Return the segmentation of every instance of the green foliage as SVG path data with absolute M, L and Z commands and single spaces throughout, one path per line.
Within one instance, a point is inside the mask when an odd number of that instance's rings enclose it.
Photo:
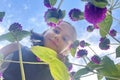
M 108 34 L 112 24 L 113 20 L 112 16 L 110 16 L 112 15 L 108 13 L 106 17 L 102 22 L 98 24 L 100 28 L 100 34 L 103 38 L 104 37 Z
M 109 57 L 105 56 L 104 56 L 101 62 L 102 63 L 98 65 L 91 62 L 87 64 L 89 65 L 87 65 L 91 70 L 95 70 L 93 69 L 97 70 L 98 74 L 98 76 L 100 76 L 102 77 L 99 77 L 99 80 L 104 76 L 108 76 L 107 77 L 109 80 L 112 78 L 109 79 L 109 77 L 111 77 L 120 78 L 120 70 L 118 70 L 118 69 L 114 63 Z
M 120 57 L 120 47 L 119 45 L 116 49 L 116 58 Z
M 3 19 L 4 15 L 5 17 L 5 12 L 0 12 L 0 19 Z
M 103 80 L 101 79 L 105 76 L 97 74 L 97 76 L 98 80 Z
M 7 34 L 0 35 L 0 41 L 6 40 L 12 42 L 19 41 L 23 39 L 25 37 L 31 34 L 30 33 L 30 32 L 23 30 L 21 31 L 11 32 L 5 33 Z
M 76 52 L 76 49 L 78 48 L 71 48 L 70 51 L 72 56 L 74 57 Z
M 101 67 L 104 67 L 98 70 L 99 74 L 106 76 L 115 77 L 119 77 L 120 79 L 120 73 L 117 68 L 113 61 L 108 57 L 106 56 L 104 56 L 101 63 L 102 64 Z
M 46 19 L 49 24 L 49 22 L 58 23 L 59 19 L 63 19 L 65 16 L 65 10 L 60 10 L 56 11 L 58 10 L 52 11 L 53 10 L 48 10 L 48 12 L 46 14 Z M 53 14 L 54 14 L 54 15 L 53 16 Z
M 40 46 L 33 46 L 31 49 L 33 53 L 43 61 L 47 63 L 48 63 L 50 70 L 50 71 L 52 75 L 55 80 L 69 80 L 69 76 L 66 66 L 65 67 L 64 63 L 61 62 L 57 57 L 57 53 L 53 50 L 49 48 Z
M 108 5 L 108 1 L 106 0 L 90 0 L 91 2 L 92 3 L 97 7 L 103 8 L 107 6 L 105 5 Z
M 70 49 L 71 47 L 70 51 L 72 56 L 74 57 L 78 46 L 79 46 L 79 40 L 78 40 L 74 41 L 75 42 L 71 45 Z
M 49 0 L 50 4 L 53 6 L 56 4 L 57 0 Z
M 75 80 L 80 78 L 81 76 L 86 74 L 90 72 L 90 69 L 86 67 L 84 68 L 83 68 L 79 70 L 75 73 L 74 78 Z
M 64 62 L 63 64 L 60 60 L 56 59 L 52 61 L 49 65 L 51 73 L 54 78 L 54 80 L 69 80 L 69 74 L 66 67 L 65 68 Z

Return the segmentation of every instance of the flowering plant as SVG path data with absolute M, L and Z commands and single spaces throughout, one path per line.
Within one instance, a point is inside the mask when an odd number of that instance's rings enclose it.
M 119 40 L 115 37 L 118 35 L 118 31 L 114 29 L 111 28 L 113 28 L 112 25 L 115 18 L 113 17 L 112 13 L 114 9 L 120 8 L 120 4 L 119 0 L 80 0 L 84 3 L 86 3 L 84 7 L 84 11 L 79 10 L 81 9 L 74 8 L 70 10 L 68 14 L 71 21 L 79 21 L 84 20 L 90 24 L 86 29 L 89 33 L 91 33 L 96 30 L 98 30 L 100 35 L 100 40 L 98 41 L 99 43 L 98 45 L 101 50 L 105 51 L 111 49 L 112 45 L 112 40 L 110 39 L 114 39 L 116 43 L 114 45 L 118 46 L 114 49 L 116 50 L 111 53 L 107 53 L 103 56 L 100 55 L 90 46 L 93 45 L 84 40 L 76 40 L 70 47 L 70 52 L 73 58 L 78 59 L 83 59 L 85 63 L 85 65 L 79 63 L 77 64 L 73 62 L 67 61 L 66 66 L 69 68 L 67 69 L 63 63 L 56 58 L 55 52 L 45 48 L 37 47 L 39 46 L 33 47 L 31 49 L 35 55 L 45 62 L 50 65 L 50 69 L 53 77 L 54 77 L 55 80 L 69 80 L 69 78 L 72 80 L 80 80 L 80 78 L 89 76 L 90 75 L 97 74 L 98 80 L 102 80 L 104 78 L 107 80 L 119 80 L 120 78 L 120 62 L 116 63 L 108 56 L 114 54 L 117 56 L 114 58 L 118 59 L 120 56 L 120 40 Z M 45 6 L 48 10 L 45 12 L 44 17 L 46 23 L 51 27 L 57 27 L 63 20 L 66 15 L 66 11 L 61 9 L 60 7 L 64 1 L 62 0 L 60 0 L 60 2 L 57 8 L 54 6 L 57 2 L 57 0 L 44 0 L 44 4 Z M 0 40 L 7 40 L 11 42 L 18 41 L 18 42 L 30 34 L 29 31 L 22 30 L 22 28 L 21 24 L 14 22 L 9 28 L 9 32 L 0 36 Z M 22 80 L 25 80 L 24 71 L 22 59 L 20 61 L 21 64 Z M 48 51 L 52 56 L 47 55 L 47 57 L 42 57 L 45 56 L 39 53 L 40 51 L 38 50 L 42 50 L 43 54 L 46 51 Z M 0 21 L 1 23 L 4 19 L 5 12 L 0 12 Z M 73 66 L 77 66 L 80 68 L 76 71 L 72 71 L 72 69 L 75 67 Z M 93 54 L 95 54 L 90 57 L 87 55 L 91 53 L 87 50 L 89 49 Z M 54 65 L 54 64 L 58 64 L 59 65 Z M 69 75 L 68 73 L 67 71 L 69 71 Z M 49 62 L 53 61 L 52 62 L 52 63 Z

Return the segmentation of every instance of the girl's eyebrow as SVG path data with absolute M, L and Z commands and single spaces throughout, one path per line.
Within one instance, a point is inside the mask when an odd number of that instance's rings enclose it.
M 63 30 L 59 27 L 55 27 L 58 29 L 62 31 Z

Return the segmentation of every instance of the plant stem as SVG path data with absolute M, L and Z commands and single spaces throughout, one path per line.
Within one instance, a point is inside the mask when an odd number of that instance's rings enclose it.
M 107 78 L 118 80 L 120 80 L 120 78 L 118 78 L 110 76 L 105 76 L 99 73 L 95 72 L 92 73 L 97 74 L 103 76 Z
M 83 60 L 85 61 L 86 65 L 88 64 L 86 59 L 84 58 L 87 56 L 83 56 Z
M 106 33 L 110 36 L 120 44 L 120 41 L 114 37 L 110 35 L 109 31 L 108 33 L 103 29 L 101 28 L 102 31 Z
M 88 46 L 92 52 L 96 55 L 98 54 L 89 46 Z
M 17 41 L 19 53 L 19 57 L 20 67 L 22 80 L 25 80 L 25 75 L 24 68 L 22 60 L 22 57 L 21 46 L 18 40 Z
M 112 35 L 111 37 L 119 43 L 120 46 L 120 41 L 114 37 Z M 109 35 L 110 35 L 110 34 L 109 33 Z
M 100 58 L 103 58 L 105 56 L 111 55 L 117 52 L 114 52 L 107 54 Z
M 21 63 L 28 64 L 46 64 L 48 63 L 42 62 L 23 62 Z M 16 63 L 20 63 L 20 61 L 16 61 L 8 60 L 0 60 L 2 62 L 7 62 Z
M 58 6 L 57 11 L 59 11 L 61 5 L 63 1 L 64 0 L 61 0 Z
M 120 44 L 116 43 L 112 43 L 110 44 L 108 45 L 120 45 Z
M 82 65 L 70 62 L 72 64 L 77 66 L 86 67 L 86 65 Z

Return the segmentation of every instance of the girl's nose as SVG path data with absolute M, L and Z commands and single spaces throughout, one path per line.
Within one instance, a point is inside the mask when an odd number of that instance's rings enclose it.
M 54 36 L 55 39 L 58 43 L 59 39 L 59 36 Z

